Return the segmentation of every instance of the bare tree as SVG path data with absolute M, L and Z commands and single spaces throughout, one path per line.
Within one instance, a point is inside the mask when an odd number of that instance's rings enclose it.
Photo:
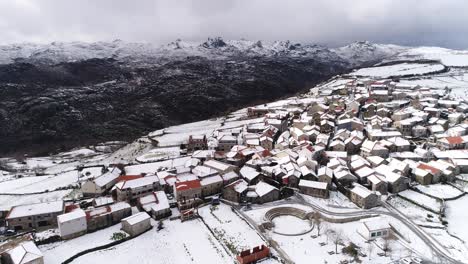
M 317 232 L 317 236 L 320 236 L 320 231 L 322 230 L 323 226 L 323 224 L 320 213 L 316 212 L 315 212 L 313 216 L 314 227 L 316 228 Z
M 390 233 L 388 236 L 384 237 L 383 238 L 382 250 L 384 251 L 384 255 L 385 257 L 387 256 L 387 252 L 390 251 L 390 245 L 392 238 L 393 240 L 393 235 Z
M 343 234 L 341 230 L 337 230 L 339 231 L 334 231 L 334 232 L 331 237 L 333 242 L 335 246 L 335 254 L 338 254 L 338 246 L 343 240 Z
M 372 241 L 369 241 L 368 244 L 368 248 L 367 246 L 369 256 L 369 260 L 371 260 L 371 256 L 374 249 L 374 245 Z

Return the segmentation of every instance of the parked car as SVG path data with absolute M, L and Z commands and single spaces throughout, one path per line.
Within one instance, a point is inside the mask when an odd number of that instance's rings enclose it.
M 413 263 L 411 259 L 412 258 L 402 258 L 404 259 L 400 259 L 399 263 L 402 264 L 411 264 Z

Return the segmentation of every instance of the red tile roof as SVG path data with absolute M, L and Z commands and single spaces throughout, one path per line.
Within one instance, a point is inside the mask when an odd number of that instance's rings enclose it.
M 123 176 L 119 176 L 118 181 L 118 182 L 132 180 L 144 177 L 141 175 L 121 175 Z
M 439 173 L 441 171 L 438 169 L 423 163 L 422 163 L 418 165 L 418 168 L 428 171 L 429 171 L 433 174 Z
M 176 182 L 175 184 L 176 190 L 180 191 L 192 189 L 201 188 L 200 180 L 196 179 L 198 180 L 194 180 L 182 182 Z
M 449 143 L 450 144 L 462 144 L 464 142 L 462 137 L 458 136 L 454 137 L 447 137 L 446 139 Z

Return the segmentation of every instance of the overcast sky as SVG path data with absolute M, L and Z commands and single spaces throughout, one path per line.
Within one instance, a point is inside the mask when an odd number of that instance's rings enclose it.
M 359 40 L 369 40 L 374 42 L 413 45 L 443 46 L 451 48 L 468 49 L 468 0 L 284 0 L 280 1 L 272 0 L 132 0 L 0 0 L 0 43 L 68 41 L 92 41 L 120 39 L 127 41 L 165 43 L 178 39 L 195 41 L 203 40 L 211 36 L 220 36 L 226 39 L 275 40 L 287 40 L 334 45 L 340 45 Z

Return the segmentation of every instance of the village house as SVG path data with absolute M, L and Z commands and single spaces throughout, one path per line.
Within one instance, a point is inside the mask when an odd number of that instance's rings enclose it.
M 247 116 L 250 117 L 260 117 L 264 116 L 270 112 L 269 108 L 265 107 L 257 106 L 259 107 L 251 107 L 247 108 Z
M 193 180 L 181 182 L 176 182 L 174 186 L 174 197 L 178 204 L 179 208 L 187 209 L 197 205 L 202 197 L 202 187 L 199 179 L 195 179 L 197 180 Z
M 349 197 L 351 201 L 361 208 L 365 209 L 369 209 L 377 206 L 381 204 L 380 203 L 379 196 L 375 193 L 369 190 L 363 186 L 359 184 L 355 184 L 353 188 L 350 191 L 350 197 Z
M 221 174 L 224 174 L 232 171 L 236 171 L 237 169 L 237 167 L 226 163 L 214 160 L 208 160 L 203 163 L 203 166 L 210 168 L 216 171 Z
M 120 202 L 106 206 L 97 208 L 92 208 L 85 210 L 87 222 L 87 228 L 88 232 L 92 232 L 118 223 L 124 218 L 131 215 L 132 213 L 131 207 L 128 203 L 124 202 Z
M 138 207 L 151 215 L 154 219 L 158 220 L 164 218 L 169 217 L 172 213 L 169 202 L 166 195 L 164 191 L 157 191 L 150 194 L 143 196 L 138 199 Z
M 248 188 L 248 184 L 245 180 L 241 179 L 231 183 L 224 188 L 222 194 L 223 199 L 233 202 L 237 203 L 241 203 L 247 192 Z
M 384 238 L 389 236 L 391 232 L 391 227 L 388 222 L 384 220 L 379 218 L 380 219 L 375 219 L 364 221 L 362 227 L 358 229 L 358 232 L 365 238 L 369 241 L 374 240 L 378 238 Z
M 116 197 L 118 201 L 127 201 L 125 200 L 131 201 L 135 199 L 161 189 L 160 180 L 158 176 L 154 175 L 155 176 L 147 176 L 135 179 L 125 180 L 118 182 L 115 186 Z
M 275 187 L 262 181 L 261 181 L 256 184 L 257 185 L 249 186 L 249 189 L 246 194 L 246 198 L 247 200 L 252 202 L 261 204 L 278 200 L 280 196 L 280 192 L 279 192 L 278 188 Z
M 389 154 L 389 150 L 383 146 L 378 142 L 373 141 L 369 140 L 365 140 L 361 147 L 361 157 L 378 156 L 383 158 L 387 158 Z
M 208 149 L 208 147 L 206 135 L 190 135 L 188 140 L 187 147 L 187 151 L 190 152 L 196 151 L 199 150 L 204 150 Z
M 145 232 L 146 231 L 152 228 L 150 216 L 145 212 L 140 212 L 135 214 L 134 214 L 126 218 L 122 219 L 121 224 L 122 222 L 122 230 L 129 234 L 129 235 L 133 237 Z
M 217 150 L 227 152 L 231 150 L 231 148 L 238 144 L 238 141 L 236 137 L 232 135 L 223 135 L 218 139 L 218 143 Z
M 372 192 L 378 192 L 384 195 L 386 195 L 388 189 L 386 180 L 382 177 L 374 174 L 367 177 L 367 180 L 371 187 Z
M 321 182 L 327 183 L 329 187 L 332 183 L 333 177 L 333 170 L 327 167 L 322 167 L 320 168 L 319 168 L 317 173 L 318 181 Z
M 64 212 L 64 205 L 63 201 L 56 201 L 52 202 L 38 203 L 33 204 L 21 205 L 12 207 L 5 219 L 8 227 L 17 231 L 21 231 L 35 229 L 41 229 L 57 227 L 57 216 Z
M 44 258 L 42 253 L 36 246 L 33 241 L 25 241 L 27 242 L 22 242 L 10 249 L 6 251 L 3 255 L 3 259 L 2 263 L 9 264 L 44 264 Z
M 81 189 L 83 193 L 83 196 L 100 196 L 105 192 L 111 189 L 117 182 L 122 172 L 119 168 L 115 167 L 109 171 L 98 177 L 97 178 L 88 180 L 81 185 Z
M 200 180 L 200 182 L 202 189 L 202 197 L 205 197 L 220 193 L 221 193 L 223 186 L 223 179 L 222 177 L 218 175 L 214 175 L 214 176 L 207 177 Z
M 432 175 L 432 183 L 436 183 L 440 182 L 442 175 L 442 171 L 426 163 L 422 162 L 420 162 L 417 166 L 418 169 L 420 169 L 424 170 L 428 172 Z
M 248 166 L 245 166 L 241 168 L 240 173 L 241 177 L 246 180 L 250 185 L 255 184 L 261 179 L 260 175 L 261 176 L 260 172 L 253 168 Z
M 433 180 L 432 181 L 433 176 L 432 175 L 429 171 L 418 168 L 415 168 L 413 171 L 414 177 L 416 182 L 420 183 L 422 185 L 427 185 L 431 184 Z
M 327 198 L 329 197 L 328 184 L 324 182 L 311 181 L 307 180 L 300 180 L 299 184 L 299 188 L 303 194 L 309 195 L 314 197 L 323 198 Z
M 442 149 L 443 150 L 457 149 L 461 149 L 465 148 L 465 147 L 468 142 L 468 136 L 456 136 L 454 137 L 447 137 L 439 139 L 437 143 L 438 147 Z
M 86 234 L 87 230 L 87 226 L 86 215 L 83 209 L 76 209 L 70 212 L 57 216 L 57 220 L 59 233 L 62 239 L 69 239 L 77 237 Z

